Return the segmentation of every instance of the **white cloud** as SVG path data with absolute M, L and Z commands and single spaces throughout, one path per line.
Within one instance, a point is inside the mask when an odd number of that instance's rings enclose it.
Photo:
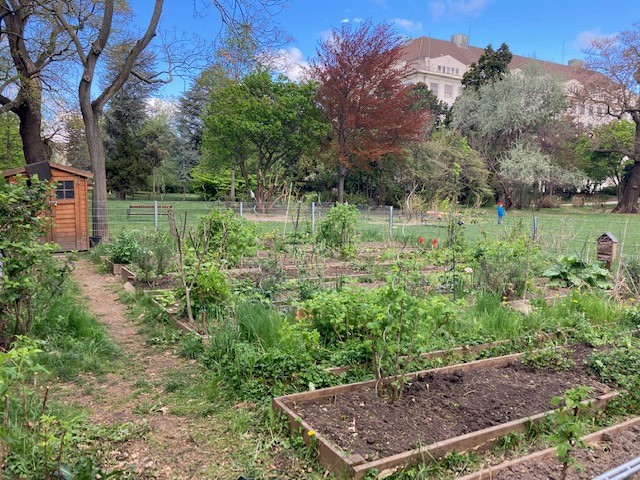
M 399 18 L 395 18 L 391 20 L 393 23 L 406 30 L 413 33 L 420 33 L 423 27 L 422 22 L 418 21 L 414 21 L 407 19 Z
M 304 76 L 305 70 L 308 66 L 308 62 L 304 58 L 303 53 L 297 48 L 291 47 L 287 49 L 280 49 L 271 61 L 272 66 L 278 71 L 283 74 L 291 80 L 296 81 L 302 80 Z
M 602 33 L 602 31 L 600 28 L 594 29 L 580 32 L 576 37 L 572 44 L 572 47 L 578 50 L 581 50 L 590 47 L 593 41 L 597 39 L 607 37 L 611 37 L 617 35 L 614 33 Z
M 431 0 L 428 6 L 432 18 L 436 20 L 446 16 L 447 17 L 468 17 L 477 15 L 488 6 L 491 0 Z
M 350 21 L 350 19 L 346 18 L 342 20 L 341 19 L 341 23 L 349 23 Z
M 341 20 L 341 23 L 352 23 L 350 22 L 356 23 L 360 23 L 364 20 L 363 19 L 359 17 L 356 17 L 352 19 L 348 18 L 345 18 Z

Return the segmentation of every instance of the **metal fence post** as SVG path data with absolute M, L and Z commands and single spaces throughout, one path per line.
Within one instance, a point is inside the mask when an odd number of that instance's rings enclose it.
M 157 231 L 158 229 L 158 204 L 157 200 L 155 201 L 154 202 L 154 231 Z
M 393 239 L 393 206 L 390 206 L 389 209 L 389 229 L 390 239 Z
M 242 217 L 243 217 L 243 203 L 241 200 L 239 203 L 239 216 Z
M 533 219 L 533 232 L 532 237 L 535 241 L 538 237 L 538 217 L 534 216 Z
M 315 202 L 311 202 L 311 222 L 312 234 L 315 234 Z

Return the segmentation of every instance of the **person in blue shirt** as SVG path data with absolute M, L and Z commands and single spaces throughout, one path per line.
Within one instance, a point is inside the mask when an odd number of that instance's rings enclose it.
M 505 210 L 503 206 L 502 202 L 499 201 L 497 205 L 498 223 L 499 224 L 503 223 L 502 222 L 502 220 L 505 214 Z

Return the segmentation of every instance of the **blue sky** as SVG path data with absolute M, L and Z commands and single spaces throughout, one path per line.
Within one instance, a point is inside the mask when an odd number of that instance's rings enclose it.
M 339 28 L 342 22 L 357 22 L 367 19 L 377 22 L 387 21 L 395 24 L 398 32 L 409 37 L 429 36 L 448 40 L 453 33 L 470 34 L 470 45 L 484 47 L 490 43 L 497 47 L 503 42 L 507 43 L 513 53 L 556 62 L 583 57 L 582 51 L 594 37 L 614 34 L 640 21 L 640 0 L 539 0 L 535 2 L 518 0 L 289 0 L 274 18 L 281 28 L 292 37 L 292 42 L 279 53 L 290 61 L 289 70 L 295 75 L 294 63 L 303 64 L 314 55 L 319 40 L 326 37 L 332 28 Z M 193 0 L 167 0 L 163 20 L 163 28 L 195 33 L 206 39 L 212 40 L 220 30 L 219 21 L 214 8 L 209 8 L 205 16 L 194 14 Z M 134 9 L 141 22 L 148 17 L 151 0 L 133 0 Z M 179 94 L 186 84 L 180 80 L 165 88 L 165 94 Z M 212 0 L 194 0 L 205 3 Z

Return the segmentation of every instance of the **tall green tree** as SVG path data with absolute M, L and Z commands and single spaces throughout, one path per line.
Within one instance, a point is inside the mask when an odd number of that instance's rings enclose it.
M 429 140 L 413 144 L 410 148 L 406 166 L 401 169 L 402 182 L 408 186 L 410 191 L 420 194 L 424 201 L 428 204 L 445 200 L 456 203 L 460 202 L 472 205 L 478 203 L 492 194 L 487 182 L 488 172 L 479 154 L 469 146 L 466 139 L 456 131 L 444 129 L 433 134 Z M 459 168 L 459 174 L 454 176 L 454 168 Z
M 24 165 L 24 156 L 21 139 L 19 131 L 19 118 L 11 112 L 0 113 L 0 171 L 19 166 Z
M 511 61 L 513 56 L 507 45 L 504 43 L 495 51 L 491 44 L 487 46 L 477 62 L 473 62 L 463 76 L 462 81 L 463 86 L 477 91 L 485 84 L 501 80 L 509 71 L 508 65 Z
M 617 119 L 630 118 L 635 126 L 634 144 L 631 149 L 621 145 L 608 148 L 609 153 L 617 153 L 634 161 L 628 174 L 625 178 L 623 189 L 613 213 L 638 213 L 638 200 L 640 196 L 640 22 L 630 29 L 623 31 L 618 35 L 594 40 L 588 50 L 583 74 L 580 79 L 582 87 L 578 89 L 577 98 L 589 106 L 604 109 L 607 116 Z
M 515 187 L 500 175 L 500 162 L 504 155 L 519 142 L 525 141 L 529 144 L 539 146 L 544 137 L 541 133 L 554 123 L 564 121 L 561 117 L 566 108 L 566 96 L 562 82 L 554 76 L 541 72 L 533 63 L 521 72 L 505 75 L 501 81 L 486 83 L 477 90 L 465 89 L 455 102 L 452 111 L 452 126 L 467 137 L 472 148 L 480 153 L 488 168 L 503 191 L 506 207 L 511 206 L 511 199 Z
M 275 80 L 268 70 L 247 75 L 240 83 L 231 82 L 225 87 L 212 93 L 207 109 L 203 143 L 211 159 L 223 165 L 229 165 L 238 152 L 245 152 L 252 157 L 256 182 L 255 201 L 262 209 L 283 183 L 282 173 L 285 166 L 296 163 L 303 154 L 315 148 L 326 131 L 326 125 L 322 122 L 314 101 L 316 93 L 315 85 L 308 83 L 298 84 L 281 77 Z
M 581 135 L 577 141 L 575 147 L 576 156 L 582 161 L 581 167 L 595 186 L 599 186 L 609 178 L 616 184 L 618 196 L 621 196 L 625 176 L 630 170 L 633 165 L 633 160 L 623 155 L 620 151 L 629 151 L 633 149 L 636 128 L 633 122 L 626 120 L 617 120 L 599 126 L 592 130 Z

